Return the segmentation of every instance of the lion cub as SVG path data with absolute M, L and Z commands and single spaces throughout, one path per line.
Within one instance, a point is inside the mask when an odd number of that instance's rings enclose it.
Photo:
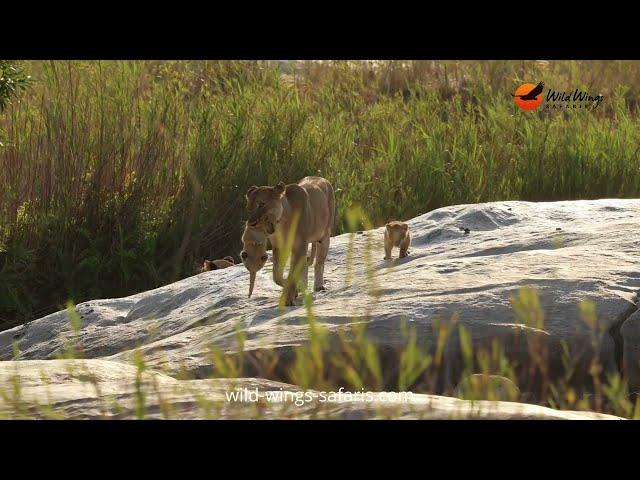
M 393 247 L 399 247 L 400 249 L 399 258 L 407 257 L 408 253 L 408 249 L 410 245 L 411 239 L 407 224 L 400 221 L 392 221 L 388 223 L 387 222 L 384 237 L 385 259 L 391 259 L 391 255 Z
M 227 256 L 222 259 L 212 260 L 204 260 L 203 264 L 200 270 L 201 274 L 203 272 L 214 270 L 227 268 L 236 265 L 234 260 L 232 256 Z
M 250 298 L 254 288 L 257 271 L 262 269 L 268 259 L 268 255 L 266 252 L 267 242 L 267 238 L 265 234 L 261 229 L 252 227 L 247 222 L 242 237 L 243 249 L 240 254 L 241 261 L 250 273 L 250 283 L 249 296 Z

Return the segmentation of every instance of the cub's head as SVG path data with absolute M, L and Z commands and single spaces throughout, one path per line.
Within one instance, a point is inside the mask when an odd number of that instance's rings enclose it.
M 200 268 L 200 273 L 208 271 L 226 268 L 233 266 L 235 262 L 232 256 L 227 256 L 222 259 L 216 260 L 205 260 Z
M 268 259 L 268 254 L 266 253 L 266 249 L 262 244 L 258 243 L 248 242 L 243 245 L 243 250 L 239 253 L 243 264 L 250 272 L 256 272 L 262 269 Z
M 408 231 L 408 226 L 406 223 L 398 221 L 392 221 L 386 224 L 386 229 L 390 236 L 395 239 L 400 239 L 404 237 Z
M 253 227 L 260 225 L 264 227 L 268 234 L 272 234 L 275 230 L 275 224 L 281 219 L 283 208 L 281 200 L 285 192 L 286 185 L 281 181 L 277 186 L 260 186 L 262 187 L 253 186 L 249 188 L 246 194 L 246 207 L 249 213 L 248 226 Z
M 200 269 L 200 273 L 217 269 L 217 267 L 213 261 L 208 260 L 204 260 L 203 264 Z

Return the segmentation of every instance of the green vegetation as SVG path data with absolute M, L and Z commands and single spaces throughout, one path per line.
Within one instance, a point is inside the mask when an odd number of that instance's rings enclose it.
M 25 90 L 30 85 L 31 79 L 15 62 L 0 60 L 0 113 L 5 109 L 11 98 L 16 96 L 21 90 Z
M 350 231 L 345 212 L 360 205 L 376 227 L 391 218 L 406 219 L 445 205 L 510 199 L 539 200 L 637 196 L 640 189 L 640 122 L 638 116 L 640 66 L 639 62 L 381 62 L 377 67 L 343 62 L 305 64 L 299 72 L 285 74 L 264 62 L 95 61 L 15 63 L 16 71 L 32 77 L 31 88 L 14 91 L 0 116 L 0 294 L 0 329 L 58 310 L 70 299 L 76 303 L 92 298 L 122 296 L 165 284 L 194 273 L 194 262 L 239 252 L 246 189 L 251 185 L 293 182 L 313 173 L 328 178 L 338 192 L 338 233 Z M 557 90 L 583 89 L 605 97 L 597 110 L 521 112 L 510 97 L 518 83 L 540 81 Z

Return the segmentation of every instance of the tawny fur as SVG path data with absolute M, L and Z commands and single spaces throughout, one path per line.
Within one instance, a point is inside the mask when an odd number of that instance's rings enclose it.
M 407 224 L 400 221 L 393 221 L 386 224 L 384 236 L 385 259 L 391 259 L 392 250 L 395 246 L 400 248 L 399 258 L 403 258 L 408 255 L 408 251 L 411 241 L 411 236 Z
M 333 188 L 327 180 L 321 177 L 308 176 L 296 184 L 286 185 L 282 182 L 275 186 L 252 186 L 247 192 L 246 197 L 249 214 L 248 226 L 260 229 L 267 235 L 272 246 L 273 270 L 273 279 L 277 285 L 284 286 L 285 305 L 293 305 L 298 292 L 297 278 L 306 289 L 308 270 L 308 266 L 315 262 L 314 273 L 314 291 L 324 290 L 324 265 L 328 252 L 335 216 L 335 200 Z M 290 256 L 291 260 L 287 282 L 283 279 L 284 261 Z M 290 232 L 294 232 L 291 252 L 283 252 Z M 310 242 L 312 252 L 307 256 Z
M 227 256 L 222 259 L 212 260 L 204 260 L 203 264 L 199 272 L 204 272 L 213 270 L 222 269 L 234 266 L 235 264 L 233 257 Z
M 274 225 L 274 222 L 271 217 L 273 217 L 268 212 L 264 212 L 260 218 L 254 218 L 252 228 L 264 232 L 265 236 L 274 235 L 276 229 Z M 307 265 L 309 266 L 313 265 L 316 254 L 317 248 L 317 242 L 312 242 L 311 245 L 310 251 L 307 256 Z M 281 285 L 280 283 L 277 284 Z
M 250 273 L 250 282 L 249 297 L 251 296 L 255 283 L 256 273 L 262 269 L 268 258 L 267 249 L 267 237 L 263 230 L 259 228 L 251 227 L 247 222 L 242 236 L 243 248 L 240 254 L 241 261 Z
M 263 231 L 246 225 L 242 237 L 243 249 L 240 255 L 242 262 L 248 270 L 256 272 L 262 269 L 268 258 L 267 251 L 267 238 Z

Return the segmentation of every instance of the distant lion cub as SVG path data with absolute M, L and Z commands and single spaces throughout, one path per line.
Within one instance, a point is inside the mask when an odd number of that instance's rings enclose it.
M 411 241 L 410 233 L 407 224 L 400 221 L 392 221 L 387 223 L 384 235 L 385 259 L 391 259 L 391 255 L 393 247 L 399 247 L 400 249 L 399 258 L 407 257 L 408 251 Z
M 202 267 L 200 269 L 200 273 L 213 270 L 222 269 L 234 266 L 235 262 L 232 256 L 227 256 L 222 259 L 212 260 L 204 260 Z

